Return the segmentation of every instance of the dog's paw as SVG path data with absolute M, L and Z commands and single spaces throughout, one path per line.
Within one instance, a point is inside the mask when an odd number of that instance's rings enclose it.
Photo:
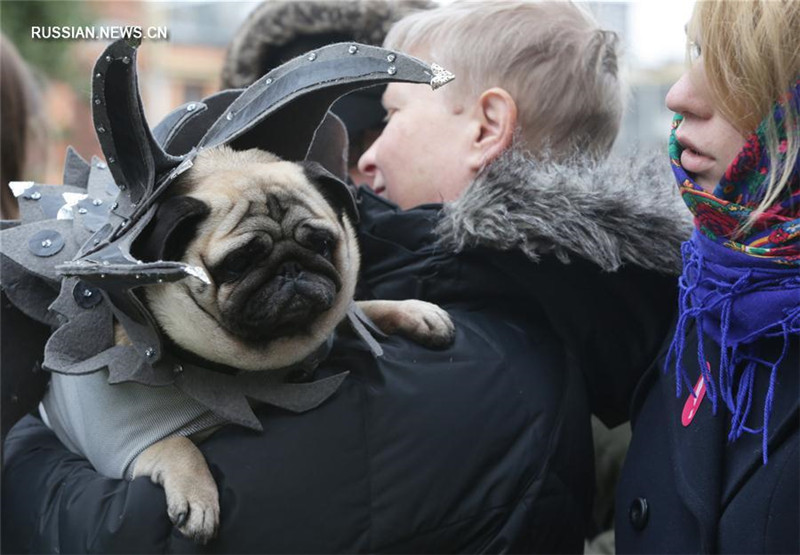
M 189 438 L 180 436 L 170 436 L 151 445 L 138 456 L 133 467 L 132 477 L 149 476 L 153 482 L 162 486 L 165 490 L 168 516 L 180 532 L 197 543 L 205 544 L 216 535 L 219 522 L 219 496 L 217 486 L 199 449 Z
M 216 536 L 219 523 L 219 503 L 217 486 L 210 474 L 201 477 L 188 475 L 174 476 L 170 479 L 165 480 L 164 487 L 167 499 L 167 509 L 169 517 L 178 530 L 184 535 L 199 544 L 205 544 Z
M 443 348 L 452 344 L 455 338 L 455 328 L 449 314 L 444 310 L 435 304 L 418 300 L 400 301 L 400 309 L 398 315 L 397 332 L 427 347 Z

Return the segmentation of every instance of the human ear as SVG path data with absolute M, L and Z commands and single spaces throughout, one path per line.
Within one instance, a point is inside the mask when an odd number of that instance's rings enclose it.
M 473 144 L 473 150 L 476 154 L 474 161 L 477 170 L 496 159 L 511 145 L 517 124 L 517 109 L 516 102 L 504 88 L 494 87 L 484 91 L 480 96 L 475 106 L 479 129 Z

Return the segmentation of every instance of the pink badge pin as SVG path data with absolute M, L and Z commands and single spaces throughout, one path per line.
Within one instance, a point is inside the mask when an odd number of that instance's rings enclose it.
M 701 374 L 693 390 L 686 401 L 683 410 L 681 420 L 683 426 L 686 427 L 690 424 L 695 416 L 700 405 L 705 395 L 706 386 L 705 385 L 704 377 Z M 707 362 L 708 367 L 710 371 L 710 363 Z

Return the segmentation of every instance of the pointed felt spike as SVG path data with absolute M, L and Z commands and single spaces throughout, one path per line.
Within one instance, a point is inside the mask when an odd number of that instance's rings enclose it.
M 301 413 L 314 409 L 336 392 L 342 382 L 350 372 L 344 372 L 308 383 L 298 383 L 276 382 L 264 384 L 264 372 L 251 372 L 238 377 L 249 382 L 244 390 L 247 396 L 259 401 L 297 413 Z
M 90 170 L 90 166 L 88 162 L 82 158 L 72 146 L 68 146 L 65 159 L 63 178 L 63 184 L 86 188 Z
M 182 391 L 203 405 L 209 408 L 216 414 L 231 422 L 259 431 L 263 430 L 261 423 L 256 417 L 245 396 L 239 376 L 231 376 L 217 372 L 207 370 L 186 362 L 180 362 L 180 369 L 175 378 L 175 385 Z
M 173 155 L 183 155 L 199 144 L 200 140 L 210 127 L 242 92 L 241 88 L 219 92 L 209 96 L 200 101 L 186 104 L 172 111 L 153 129 L 153 135 L 165 151 Z
M 346 128 L 341 119 L 331 112 L 327 112 L 323 121 L 316 130 L 306 158 L 310 162 L 317 162 L 336 177 L 345 182 L 348 178 L 348 158 L 349 142 Z
M 321 48 L 298 57 L 269 72 L 243 92 L 214 124 L 198 145 L 207 148 L 230 143 L 235 149 L 260 148 L 270 151 L 287 160 L 296 161 L 305 159 L 315 131 L 322 121 L 329 108 L 339 97 L 358 89 L 389 82 L 406 82 L 432 84 L 434 73 L 427 64 L 409 56 L 377 47 L 358 45 L 355 55 L 351 50 L 352 43 L 338 43 Z
M 137 209 L 137 205 L 150 196 L 154 188 L 157 175 L 180 162 L 164 152 L 153 137 L 146 121 L 139 91 L 136 64 L 136 52 L 138 41 L 119 40 L 108 46 L 95 64 L 92 81 L 93 88 L 92 97 L 93 119 L 98 139 L 115 181 L 123 193 L 119 195 L 117 213 L 126 218 L 131 218 Z

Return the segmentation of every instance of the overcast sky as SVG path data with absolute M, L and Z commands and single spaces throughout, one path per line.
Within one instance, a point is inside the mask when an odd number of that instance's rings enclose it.
M 691 15 L 695 0 L 637 0 L 633 3 L 629 23 L 629 52 L 642 66 L 654 66 L 670 60 L 684 60 L 685 38 L 684 27 Z

